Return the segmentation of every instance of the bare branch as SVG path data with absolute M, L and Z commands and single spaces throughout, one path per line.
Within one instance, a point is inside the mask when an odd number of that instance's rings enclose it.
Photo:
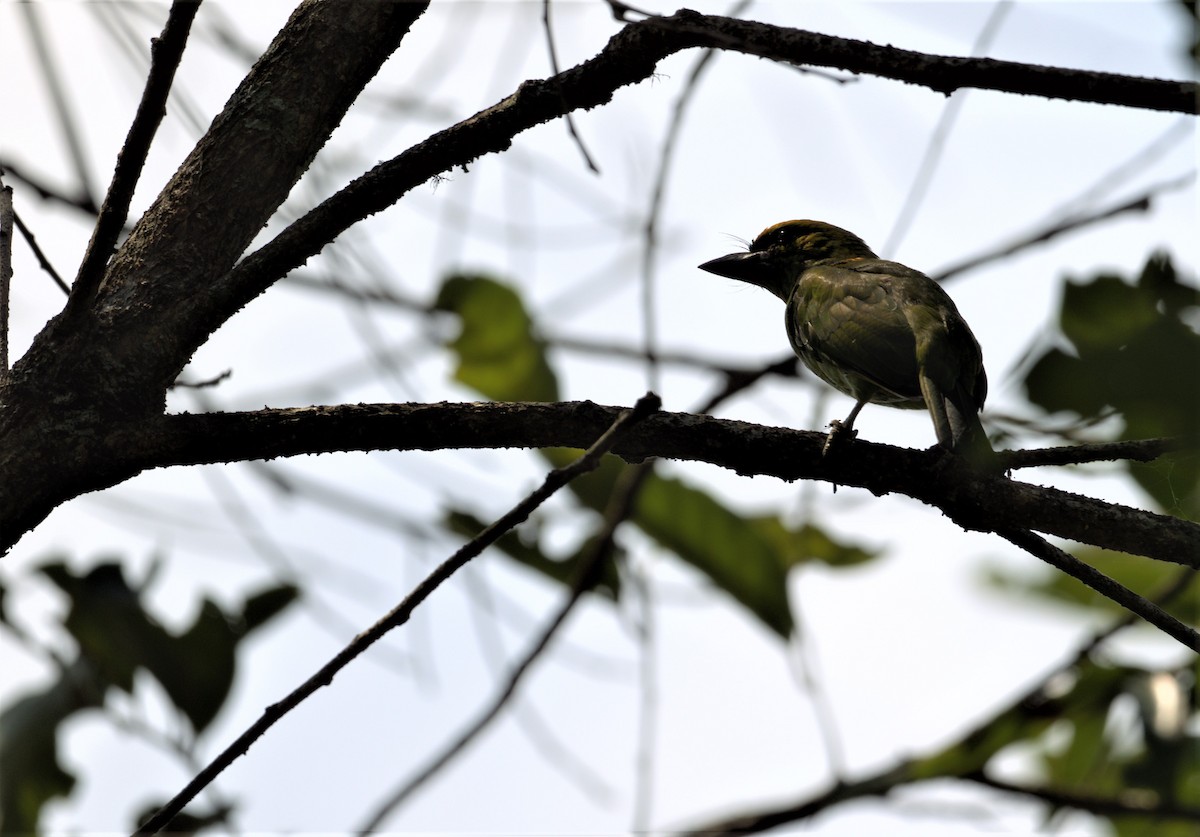
M 89 195 L 82 193 L 72 196 L 44 182 L 35 176 L 28 173 L 20 166 L 16 165 L 10 160 L 0 160 L 0 168 L 32 189 L 42 199 L 57 202 L 88 215 L 94 216 L 98 214 L 99 210 L 94 201 Z
M 959 89 L 974 88 L 1045 97 L 1193 114 L 1200 112 L 1196 82 L 1151 79 L 982 58 L 969 58 L 933 55 L 860 41 L 752 22 L 702 15 L 684 9 L 669 17 L 656 17 L 632 26 L 658 27 L 696 39 L 690 46 L 712 46 L 792 63 L 834 67 L 848 71 L 874 75 L 923 86 L 947 95 Z
M 151 64 L 140 103 L 117 161 L 112 180 L 75 281 L 75 293 L 68 305 L 86 305 L 103 277 L 104 271 L 127 219 L 130 204 L 153 140 L 166 111 L 166 102 L 189 35 L 192 22 L 199 8 L 200 0 L 174 0 L 161 36 L 151 42 Z
M 659 409 L 662 404 L 657 396 L 649 392 L 631 409 L 623 410 L 574 463 L 549 472 L 542 485 L 435 569 L 403 601 L 371 627 L 356 637 L 321 669 L 282 700 L 267 708 L 264 714 L 196 776 L 190 783 L 137 830 L 138 835 L 156 834 L 168 826 L 174 817 L 227 767 L 248 750 L 250 746 L 278 721 L 319 689 L 330 684 L 337 673 L 390 631 L 408 621 L 413 611 L 443 583 L 506 532 L 522 522 L 547 499 L 573 479 L 598 467 L 602 458 L 628 429 Z
M 643 462 L 639 466 L 624 470 L 609 499 L 603 530 L 579 565 L 569 594 L 526 653 L 512 670 L 505 684 L 485 709 L 438 755 L 413 777 L 393 793 L 359 829 L 361 835 L 373 834 L 385 818 L 459 754 L 486 729 L 513 697 L 520 682 L 536 660 L 541 656 L 584 594 L 596 584 L 605 561 L 612 555 L 616 530 L 631 512 L 641 486 L 652 471 L 652 462 Z
M 21 233 L 41 267 L 65 294 L 69 294 L 70 288 L 50 262 L 31 231 L 23 221 L 18 213 L 14 211 L 14 220 L 17 228 Z
M 1153 198 L 1160 193 L 1185 186 L 1195 179 L 1195 172 L 1190 172 L 1169 182 L 1151 186 L 1140 195 L 1123 203 L 1085 215 L 1068 218 L 1011 243 L 959 262 L 930 275 L 936 282 L 942 282 L 991 262 L 1006 258 L 1031 247 L 1047 242 L 1061 235 L 1088 227 L 1128 212 L 1149 212 Z
M 1104 817 L 1130 816 L 1134 817 L 1191 821 L 1200 824 L 1200 808 L 1180 804 L 1173 800 L 1161 800 L 1156 792 L 1131 788 L 1117 791 L 1111 796 L 1081 793 L 1027 785 L 1020 785 L 989 777 L 982 771 L 966 774 L 962 778 L 993 789 L 1037 799 L 1047 803 L 1056 808 L 1066 807 L 1089 812 Z
M 94 204 L 90 197 L 92 180 L 88 158 L 84 150 L 85 141 L 68 102 L 66 87 L 59 73 L 58 66 L 52 55 L 41 22 L 41 11 L 36 3 L 18 5 L 42 70 L 42 74 L 54 105 L 54 110 L 73 165 L 81 194 L 88 196 L 87 201 Z
M 1200 653 L 1200 634 L 1148 600 L 1130 590 L 1087 564 L 1028 531 L 1020 529 L 1000 529 L 996 532 L 1009 541 L 1080 581 L 1102 595 L 1129 610 L 1183 644 L 1190 650 Z
M 1041 449 L 1005 451 L 999 455 L 1005 469 L 1082 464 L 1093 462 L 1127 460 L 1141 462 L 1152 461 L 1167 453 L 1184 449 L 1187 445 L 1185 440 L 1168 438 L 1083 444 Z
M 0 379 L 7 374 L 9 367 L 9 320 L 11 283 L 13 275 L 12 262 L 12 245 L 14 218 L 12 189 L 0 180 Z
M 926 452 L 858 441 L 836 456 L 821 455 L 826 434 L 765 426 L 682 413 L 661 413 L 644 422 L 613 449 L 631 463 L 654 457 L 708 462 L 744 474 L 764 474 L 787 480 L 809 479 L 866 489 L 877 495 L 896 492 L 938 508 L 963 528 L 984 531 L 1021 528 L 1187 566 L 1200 567 L 1200 524 L 970 470 L 934 448 Z M 254 412 L 164 416 L 113 435 L 108 439 L 117 461 L 105 472 L 89 472 L 93 488 L 103 487 L 153 467 L 235 461 L 334 451 L 369 450 L 584 446 L 615 420 L 621 409 L 584 402 L 551 403 L 379 404 L 279 409 Z M 15 513 L 3 539 L 16 539 L 20 533 Z
M 966 87 L 1192 113 L 1197 109 L 1196 83 L 1165 81 L 998 61 L 934 56 L 765 24 L 699 14 L 685 10 L 668 17 L 654 17 L 625 26 L 594 58 L 545 81 L 528 81 L 503 101 L 431 137 L 371 170 L 309 212 L 245 260 L 222 281 L 230 295 L 222 316 L 227 316 L 317 252 L 353 224 L 392 205 L 413 188 L 457 166 L 464 165 L 486 154 L 506 150 L 517 133 L 559 117 L 569 110 L 591 108 L 609 101 L 617 89 L 650 78 L 661 59 L 686 48 L 703 47 L 730 49 L 790 63 L 830 66 L 922 84 L 945 94 Z
M 988 734 L 997 727 L 1009 725 L 1014 719 L 1053 718 L 1060 712 L 1052 695 L 1053 685 L 1062 675 L 1077 668 L 1103 643 L 1136 621 L 1132 614 L 1126 614 L 1097 632 L 1065 660 L 1048 671 L 1031 687 L 939 750 L 916 759 L 905 760 L 862 779 L 837 783 L 827 791 L 794 803 L 727 818 L 683 832 L 703 836 L 751 833 L 809 818 L 840 802 L 870 796 L 884 797 L 897 787 L 919 781 L 948 776 L 978 782 L 984 765 L 1009 738 Z M 940 755 L 969 750 L 978 768 L 953 773 L 914 769 L 921 765 L 945 763 Z M 1165 585 L 1151 598 L 1157 605 L 1165 604 L 1187 589 L 1195 576 L 1195 570 L 1186 569 Z M 1171 816 L 1176 809 L 1170 806 L 1161 806 L 1143 814 Z
M 551 20 L 551 0 L 543 0 L 543 24 L 546 35 L 548 51 L 553 75 L 558 75 L 561 71 L 559 64 Z M 599 168 L 588 151 L 578 131 L 570 111 L 563 114 L 569 134 L 579 150 L 589 170 L 595 174 L 600 174 Z

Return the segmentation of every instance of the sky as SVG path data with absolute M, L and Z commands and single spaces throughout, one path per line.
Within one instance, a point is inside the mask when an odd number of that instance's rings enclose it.
M 907 499 L 738 476 L 710 466 L 669 462 L 659 466 L 745 512 L 813 518 L 837 534 L 886 550 L 884 558 L 856 569 L 799 569 L 788 583 L 803 638 L 787 645 L 636 531 L 621 534 L 645 598 L 584 605 L 523 687 L 515 708 L 386 824 L 401 833 L 623 833 L 637 820 L 638 783 L 649 777 L 649 824 L 661 830 L 822 791 L 835 769 L 853 778 L 950 740 L 1066 658 L 1097 625 L 1037 602 L 1002 597 L 981 582 L 989 567 L 1026 575 L 1044 572 L 1035 559 Z M 972 90 L 946 96 L 890 80 L 808 71 L 726 53 L 705 70 L 670 163 L 653 272 L 653 339 L 661 349 L 752 367 L 788 352 L 777 299 L 695 269 L 780 219 L 814 217 L 851 229 L 884 255 L 931 273 L 1081 209 L 1115 205 L 1161 183 L 1184 183 L 1155 197 L 1151 210 L 1075 233 L 964 275 L 947 286 L 982 345 L 992 388 L 985 417 L 1028 413 L 1016 382 L 1030 347 L 1050 344 L 1062 277 L 1134 272 L 1160 247 L 1195 276 L 1197 208 L 1195 129 L 1181 116 Z M 450 506 L 494 518 L 540 482 L 546 466 L 525 451 L 312 456 L 276 465 L 281 473 L 364 497 L 390 510 L 392 525 L 375 527 L 277 490 L 251 465 L 158 471 L 65 504 L 0 562 L 14 613 L 48 644 L 68 648 L 53 624 L 64 604 L 32 570 L 54 554 L 80 567 L 117 555 L 133 579 L 162 563 L 151 597 L 168 626 L 186 624 L 204 595 L 229 603 L 287 573 L 311 585 L 312 597 L 249 644 L 233 699 L 199 747 L 206 759 L 394 603 L 457 545 L 428 523 Z M 517 285 L 546 335 L 640 347 L 644 342 L 642 228 L 667 127 L 698 53 L 668 58 L 654 79 L 617 93 L 611 105 L 575 115 L 575 127 L 602 174 L 590 174 L 561 122 L 523 133 L 510 150 L 415 190 L 309 265 L 310 272 L 428 302 L 448 272 L 481 270 Z M 562 596 L 560 590 L 488 554 L 427 603 L 405 629 L 360 660 L 252 748 L 217 783 L 246 831 L 348 831 L 475 714 Z M 478 399 L 453 379 L 451 358 L 431 346 L 454 327 L 398 308 L 361 307 L 285 283 L 246 307 L 195 355 L 189 376 L 233 375 L 205 394 L 173 393 L 170 408 L 238 410 L 312 403 Z M 509 95 L 524 78 L 549 75 L 540 2 L 433 3 L 258 242 L 377 162 Z M 139 96 L 146 42 L 162 25 L 164 5 L 43 3 L 38 12 L 86 141 L 82 152 L 91 190 L 102 191 Z M 986 54 L 993 58 L 1164 78 L 1188 78 L 1178 11 L 1169 3 L 1016 2 L 997 16 Z M 49 831 L 120 831 L 148 800 L 172 795 L 191 775 L 175 758 L 95 712 L 71 722 L 62 756 L 83 784 L 45 818 Z M 245 66 L 206 35 L 225 23 L 251 53 L 260 52 L 291 11 L 286 3 L 209 2 L 203 7 L 134 207 L 144 209 L 233 90 Z M 993 3 L 754 2 L 744 17 L 937 54 L 968 55 L 997 9 Z M 1032 832 L 1042 820 L 1040 807 L 946 784 L 837 808 L 807 825 L 816 834 L 959 834 L 966 830 Z M 14 3 L 0 6 L 0 76 L 31 81 L 10 87 L 0 158 L 68 189 L 77 173 Z M 686 366 L 659 370 L 559 348 L 551 353 L 564 398 L 629 405 L 653 383 L 668 410 L 692 410 L 719 385 L 715 376 Z M 720 406 L 721 417 L 814 430 L 849 410 L 847 398 L 789 381 L 768 381 Z M 15 184 L 17 206 L 62 274 L 70 276 L 89 238 L 88 220 Z M 560 66 L 584 61 L 620 28 L 600 2 L 554 3 L 553 21 Z M 12 340 L 17 356 L 64 300 L 20 246 L 16 250 Z M 934 440 L 926 414 L 868 407 L 856 423 L 861 439 L 927 448 Z M 1145 503 L 1124 482 L 1097 468 L 1024 472 L 1021 478 L 1127 503 Z M 0 704 L 46 681 L 49 668 L 2 634 Z M 895 234 L 935 129 L 951 104 L 960 111 L 904 234 Z M 178 730 L 157 686 L 148 678 L 114 710 Z M 569 547 L 592 520 L 557 497 L 542 522 L 549 541 Z M 832 708 L 836 745 L 830 749 L 801 670 L 806 664 Z M 1130 636 L 1117 651 L 1170 660 L 1175 650 L 1151 636 Z M 1104 833 L 1087 815 L 1068 816 L 1071 833 Z M 133 56 L 119 47 L 122 26 L 135 32 Z M 728 4 L 693 2 L 699 12 L 726 13 Z M 1153 146 L 1163 152 L 1125 174 Z

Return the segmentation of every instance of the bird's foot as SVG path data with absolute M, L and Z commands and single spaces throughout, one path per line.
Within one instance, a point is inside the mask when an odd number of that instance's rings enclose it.
M 857 437 L 857 433 L 850 424 L 845 424 L 839 420 L 832 420 L 829 424 L 830 430 L 822 450 L 822 456 L 827 456 L 838 447 L 852 441 Z

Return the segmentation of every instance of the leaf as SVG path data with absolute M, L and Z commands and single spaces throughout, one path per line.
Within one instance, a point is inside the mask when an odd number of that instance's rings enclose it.
M 300 595 L 299 588 L 291 584 L 282 584 L 262 591 L 247 598 L 243 605 L 241 619 L 243 635 L 247 635 L 265 624 L 298 599 Z
M 1200 435 L 1200 392 L 1193 382 L 1200 380 L 1200 335 L 1191 324 L 1200 298 L 1196 289 L 1180 282 L 1168 258 L 1160 253 L 1150 258 L 1135 284 L 1105 273 L 1085 282 L 1067 281 L 1059 318 L 1062 334 L 1071 342 L 1074 357 L 1057 348 L 1045 352 L 1025 378 L 1030 399 L 1049 410 L 1070 410 L 1086 417 L 1096 415 L 1102 407 L 1111 406 L 1126 416 L 1128 429 L 1136 435 Z
M 220 710 L 228 696 L 234 676 L 236 647 L 245 636 L 284 609 L 297 595 L 297 589 L 289 584 L 271 588 L 250 597 L 240 612 L 228 616 L 215 603 L 205 599 L 193 624 L 177 636 L 165 631 L 153 616 L 144 610 L 138 594 L 127 585 L 119 564 L 110 561 L 98 564 L 84 576 L 76 576 L 63 562 L 53 562 L 42 567 L 42 572 L 67 593 L 72 603 L 64 624 L 79 643 L 81 655 L 94 666 L 101 677 L 127 692 L 132 690 L 134 673 L 141 667 L 152 674 L 198 733 L 204 730 Z
M 792 566 L 815 561 L 834 567 L 848 567 L 868 562 L 882 554 L 882 550 L 867 548 L 833 538 L 823 529 L 813 523 L 806 523 L 796 530 L 790 530 L 775 516 L 750 519 L 750 524 L 759 528 L 765 536 L 772 540 L 788 565 Z
M 787 569 L 813 559 L 837 566 L 862 563 L 877 553 L 837 541 L 815 526 L 791 531 L 774 517 L 747 518 L 732 511 L 711 496 L 676 479 L 653 474 L 643 483 L 631 520 L 657 543 L 706 575 L 777 634 L 787 639 L 794 625 L 787 594 Z M 557 383 L 545 357 L 544 345 L 536 338 L 532 322 L 515 290 L 485 276 L 448 277 L 439 294 L 436 308 L 459 313 L 463 329 L 451 346 L 460 359 L 455 377 L 492 399 L 553 400 L 558 397 Z M 616 456 L 605 456 L 599 468 L 572 481 L 568 488 L 585 506 L 603 514 L 625 463 Z M 562 583 L 572 584 L 574 558 L 565 562 L 547 557 L 534 545 L 507 536 L 500 548 L 513 558 Z M 580 456 L 576 449 L 543 449 L 542 456 L 555 467 L 562 467 Z M 452 516 L 449 524 L 462 534 L 475 533 L 478 521 Z M 617 591 L 615 571 L 610 573 L 612 591 Z
M 80 652 L 109 682 L 127 692 L 132 690 L 134 674 L 138 667 L 157 657 L 168 637 L 162 627 L 143 608 L 138 593 L 127 585 L 119 562 L 106 561 L 97 564 L 83 576 L 77 575 L 62 562 L 50 562 L 40 570 L 66 593 L 71 603 L 64 625 L 79 645 Z
M 534 336 L 531 321 L 520 298 L 512 288 L 486 276 L 456 275 L 446 279 L 438 295 L 435 308 L 459 314 L 462 326 L 459 336 L 450 343 L 459 360 L 455 375 L 456 379 L 495 401 L 558 401 L 557 381 L 545 358 L 544 344 Z
M 765 536 L 762 527 L 734 513 L 705 493 L 678 480 L 654 474 L 644 482 L 633 516 L 640 528 L 657 542 L 706 575 L 719 587 L 747 608 L 765 624 L 784 639 L 789 637 L 794 627 L 787 591 L 787 571 L 792 562 L 775 539 Z
M 1120 439 L 1175 437 L 1183 439 L 1187 448 L 1153 463 L 1128 463 L 1129 472 L 1163 511 L 1193 520 L 1200 520 L 1200 385 L 1200 335 L 1195 327 L 1200 291 L 1180 280 L 1168 256 L 1157 253 L 1149 259 L 1134 284 L 1107 273 L 1084 282 L 1067 281 L 1059 319 L 1062 332 L 1071 343 L 1074 355 L 1057 348 L 1046 351 L 1033 365 L 1024 380 L 1029 399 L 1049 412 L 1068 411 L 1089 419 L 1113 409 L 1125 420 Z
M 1051 696 L 1041 695 L 1032 700 L 1024 700 L 999 713 L 989 722 L 941 750 L 912 764 L 913 774 L 920 779 L 965 775 L 983 770 L 991 759 L 1013 744 L 1036 741 L 1053 725 L 1061 726 L 1063 720 L 1073 723 L 1097 717 L 1104 719 L 1112 702 L 1121 693 L 1120 688 L 1128 674 L 1127 670 L 1098 666 L 1088 660 L 1072 671 L 1074 679 L 1067 687 Z M 1070 758 L 1046 755 L 1047 785 L 1062 787 L 1069 777 L 1080 773 L 1078 753 Z M 1090 746 L 1093 742 L 1086 735 L 1081 745 Z
M 219 711 L 228 695 L 234 678 L 236 639 L 233 628 L 223 611 L 212 601 L 205 599 L 197 616 L 190 628 L 164 646 L 162 654 L 147 662 L 147 666 L 164 688 L 172 701 L 188 719 L 197 733 L 203 731 Z
M 0 711 L 0 834 L 37 834 L 41 810 L 45 803 L 57 797 L 68 796 L 75 784 L 75 777 L 61 767 L 57 757 L 57 733 L 61 724 L 77 711 L 101 705 L 106 684 L 98 679 L 95 670 L 81 658 L 47 688 L 19 698 Z
M 147 667 L 164 688 L 172 701 L 188 719 L 197 733 L 204 731 L 227 701 L 235 677 L 237 647 L 251 632 L 265 624 L 297 598 L 299 591 L 292 585 L 280 585 L 257 593 L 246 600 L 239 615 L 226 614 L 215 602 L 205 599 L 196 618 L 188 629 L 164 642 L 161 652 L 145 662 Z
M 495 546 L 503 554 L 523 565 L 569 588 L 575 584 L 579 573 L 579 563 L 594 547 L 594 538 L 588 538 L 572 555 L 562 558 L 554 558 L 547 555 L 536 541 L 531 541 L 518 532 L 508 531 L 496 541 Z M 446 515 L 447 528 L 472 539 L 488 526 L 485 522 L 467 512 L 452 510 Z M 620 581 L 615 561 L 610 558 L 603 571 L 600 582 L 591 590 L 614 600 L 618 598 L 620 590 Z

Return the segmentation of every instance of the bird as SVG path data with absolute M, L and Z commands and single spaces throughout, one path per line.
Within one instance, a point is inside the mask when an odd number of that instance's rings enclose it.
M 987 382 L 980 345 L 946 290 L 923 273 L 896 262 L 879 258 L 857 235 L 828 223 L 812 220 L 789 220 L 769 226 L 751 242 L 747 251 L 725 255 L 698 266 L 704 271 L 764 288 L 784 301 L 786 332 L 794 352 L 816 376 L 856 401 L 845 421 L 834 421 L 824 449 L 827 454 L 840 438 L 854 438 L 853 422 L 868 402 L 908 409 L 928 409 L 939 446 L 981 466 L 995 456 L 978 416 L 987 396 Z

